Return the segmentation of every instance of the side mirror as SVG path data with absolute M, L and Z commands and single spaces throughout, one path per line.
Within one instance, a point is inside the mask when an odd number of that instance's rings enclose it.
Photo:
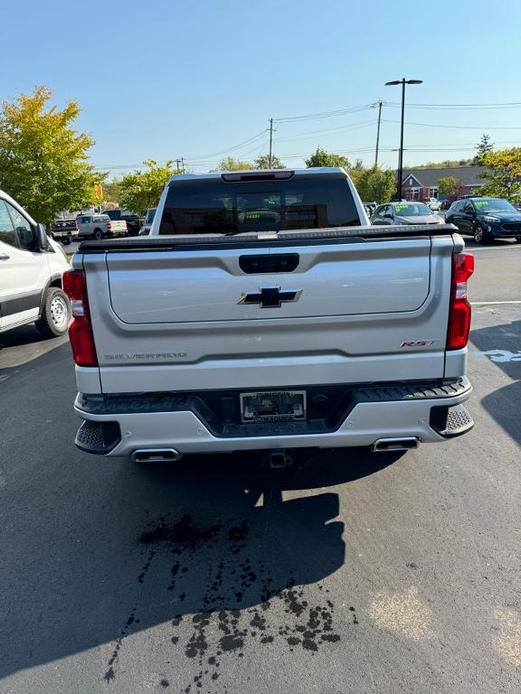
M 40 252 L 48 250 L 49 246 L 49 242 L 47 234 L 45 225 L 38 223 L 34 229 L 35 241 L 35 246 Z

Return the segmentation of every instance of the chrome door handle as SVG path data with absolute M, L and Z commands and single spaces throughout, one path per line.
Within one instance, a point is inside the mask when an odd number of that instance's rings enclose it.
M 0 260 L 9 260 L 10 258 L 11 257 L 7 254 L 4 254 L 0 253 Z

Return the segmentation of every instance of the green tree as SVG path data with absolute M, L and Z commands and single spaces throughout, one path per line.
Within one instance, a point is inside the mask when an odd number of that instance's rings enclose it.
M 348 169 L 350 165 L 348 158 L 342 155 L 328 152 L 320 147 L 317 147 L 314 153 L 307 159 L 305 161 L 307 167 L 341 167 Z
M 396 189 L 396 179 L 395 175 L 392 171 L 374 167 L 366 168 L 359 166 L 350 169 L 349 174 L 353 181 L 362 200 L 369 202 L 385 203 L 390 200 Z
M 272 155 L 271 167 L 269 161 L 269 155 L 267 154 L 265 155 L 260 155 L 255 159 L 254 164 L 254 169 L 283 169 L 287 167 L 276 155 Z
M 219 162 L 217 168 L 220 171 L 233 171 L 248 170 L 256 168 L 253 163 L 236 159 L 233 157 L 226 157 Z
M 103 185 L 103 193 L 104 207 L 110 203 L 114 203 L 117 205 L 119 205 L 121 197 L 121 179 L 115 179 L 111 181 L 106 181 Z
M 483 134 L 480 141 L 476 147 L 476 155 L 474 158 L 473 163 L 478 165 L 482 163 L 483 156 L 489 152 L 493 151 L 494 146 L 489 135 L 487 134 Z
M 0 187 L 13 196 L 38 222 L 51 223 L 58 213 L 65 210 L 80 209 L 94 202 L 94 186 L 104 180 L 105 175 L 97 173 L 89 161 L 87 152 L 95 142 L 90 136 L 75 129 L 74 124 L 80 112 L 78 104 L 72 100 L 61 110 L 48 104 L 53 94 L 47 87 L 39 86 L 29 95 L 21 94 L 12 102 L 4 102 L 0 114 Z
M 481 157 L 480 162 L 484 169 L 480 176 L 485 182 L 480 190 L 481 194 L 507 198 L 512 201 L 518 201 L 521 197 L 521 147 L 515 147 L 507 149 L 487 152 Z
M 438 187 L 439 193 L 445 195 L 449 198 L 453 198 L 457 196 L 462 186 L 461 181 L 457 178 L 453 176 L 447 176 L 439 179 L 438 183 Z
M 161 166 L 153 160 L 146 160 L 144 163 L 147 168 L 141 171 L 137 171 L 125 175 L 119 183 L 120 193 L 120 204 L 124 207 L 134 212 L 142 212 L 148 208 L 155 207 L 158 202 L 165 185 L 171 176 L 183 173 L 182 170 L 175 168 L 173 161 L 168 161 Z

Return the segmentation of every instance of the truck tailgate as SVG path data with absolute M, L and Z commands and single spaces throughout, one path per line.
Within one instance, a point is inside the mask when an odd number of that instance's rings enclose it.
M 358 383 L 443 378 L 451 275 L 452 237 L 448 235 L 368 240 L 354 239 L 341 242 L 292 244 L 269 247 L 265 244 L 234 244 L 227 247 L 115 248 L 83 255 L 102 389 L 107 392 L 139 392 L 286 386 L 308 383 Z

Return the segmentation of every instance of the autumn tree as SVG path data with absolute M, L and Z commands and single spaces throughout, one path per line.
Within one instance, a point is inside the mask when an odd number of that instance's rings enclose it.
M 119 183 L 120 197 L 119 201 L 122 206 L 134 212 L 142 212 L 148 208 L 157 206 L 161 194 L 167 182 L 171 176 L 183 173 L 183 171 L 175 167 L 173 161 L 168 161 L 163 165 L 159 165 L 155 160 L 148 160 L 143 163 L 147 167 L 143 170 L 137 171 L 124 175 Z
M 72 100 L 61 110 L 49 104 L 53 94 L 46 86 L 39 86 L 29 95 L 21 94 L 12 102 L 4 102 L 0 112 L 0 187 L 14 197 L 38 222 L 51 223 L 60 211 L 80 209 L 94 202 L 94 186 L 104 180 L 104 174 L 97 173 L 89 161 L 88 152 L 94 143 L 90 136 L 75 129 L 74 125 L 80 111 L 79 105 Z
M 482 164 L 482 160 L 484 156 L 488 153 L 493 151 L 494 145 L 491 141 L 491 137 L 487 134 L 483 134 L 480 141 L 476 147 L 476 155 L 474 158 L 473 163 L 478 165 Z

